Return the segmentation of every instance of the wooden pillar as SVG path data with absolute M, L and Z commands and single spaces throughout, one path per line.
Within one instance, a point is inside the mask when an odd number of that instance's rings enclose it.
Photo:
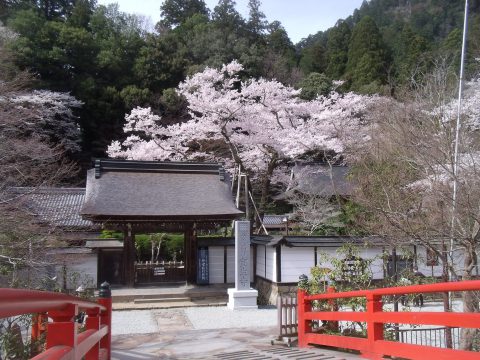
M 186 224 L 184 236 L 185 236 L 185 260 L 186 278 L 187 282 L 192 284 L 196 283 L 196 277 L 197 255 L 197 245 L 196 236 L 194 228 L 193 223 L 189 223 L 191 224 Z
M 134 263 L 136 259 L 135 248 L 135 236 L 132 230 L 131 224 L 129 223 L 126 228 L 124 232 L 124 250 L 123 254 L 124 272 L 124 279 L 126 287 L 134 287 L 135 283 L 135 274 Z

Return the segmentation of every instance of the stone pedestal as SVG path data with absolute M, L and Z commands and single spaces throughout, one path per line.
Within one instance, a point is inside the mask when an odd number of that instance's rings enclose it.
M 227 306 L 228 308 L 233 310 L 254 309 L 258 308 L 257 303 L 258 291 L 254 289 L 250 288 L 250 221 L 235 221 L 235 288 L 228 289 L 229 299 Z
M 228 291 L 229 300 L 228 301 L 227 307 L 232 310 L 258 309 L 257 303 L 258 291 L 254 289 L 242 290 L 237 290 L 233 288 L 229 288 Z

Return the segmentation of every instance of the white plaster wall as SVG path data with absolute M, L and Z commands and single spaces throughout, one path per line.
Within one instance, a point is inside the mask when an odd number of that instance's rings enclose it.
M 266 247 L 262 245 L 257 245 L 256 249 L 257 253 L 256 260 L 256 275 L 266 278 L 265 263 L 265 257 Z
M 304 274 L 308 276 L 310 275 L 310 271 L 313 266 L 315 266 L 314 260 L 314 247 L 293 247 L 291 248 L 282 246 L 281 251 L 281 282 L 298 282 L 300 275 Z
M 254 263 L 255 259 L 254 258 L 254 254 L 253 247 L 250 247 L 250 281 L 252 284 L 255 280 L 254 267 Z
M 272 281 L 276 281 L 276 255 L 275 248 L 273 247 L 268 247 L 267 245 L 266 252 L 267 252 L 266 259 L 266 274 L 265 278 Z
M 426 276 L 431 276 L 438 277 L 442 275 L 442 263 L 439 259 L 438 261 L 438 265 L 430 266 L 429 267 L 426 263 L 427 259 L 427 250 L 425 247 L 421 246 L 417 246 L 417 259 L 418 271 L 420 272 Z
M 75 289 L 79 286 L 82 285 L 89 288 L 96 288 L 97 284 L 98 262 L 98 257 L 96 253 L 91 253 L 89 254 L 56 254 L 56 260 L 55 271 L 57 278 L 57 282 L 60 287 L 63 287 L 64 281 L 63 277 L 64 275 L 64 268 L 66 269 L 67 277 L 66 285 L 68 289 Z
M 384 267 L 382 255 L 382 248 L 378 247 L 374 248 L 362 248 L 359 254 L 361 258 L 368 260 L 374 260 L 371 264 L 372 277 L 376 280 L 384 279 Z
M 362 259 L 374 259 L 371 265 L 372 275 L 373 279 L 377 280 L 382 279 L 384 275 L 383 266 L 382 252 L 382 248 L 379 247 L 375 248 L 360 248 L 359 255 Z M 334 258 L 338 256 L 337 249 L 332 247 L 327 248 L 317 247 L 317 259 L 318 263 L 317 265 L 323 268 L 332 268 L 331 262 L 327 260 L 330 258 Z
M 418 270 L 422 273 L 427 276 L 431 276 L 440 277 L 443 271 L 442 269 L 443 265 L 441 260 L 438 260 L 438 265 L 430 266 L 426 265 L 427 253 L 427 249 L 422 246 L 417 246 Z M 454 263 L 454 267 L 458 275 L 461 276 L 464 268 L 464 261 L 465 259 L 463 251 L 459 249 L 454 251 L 453 255 Z M 473 271 L 473 275 L 480 275 L 478 268 Z
M 211 246 L 208 248 L 209 266 L 209 283 L 211 284 L 224 283 L 224 246 Z
M 327 248 L 317 247 L 317 265 L 322 268 L 332 268 L 331 262 L 327 260 L 330 258 L 335 257 L 337 253 L 336 252 L 337 248 Z M 310 272 L 306 275 L 310 276 Z
M 227 248 L 227 283 L 234 283 L 235 281 L 235 257 L 234 246 L 230 246 L 228 247 Z

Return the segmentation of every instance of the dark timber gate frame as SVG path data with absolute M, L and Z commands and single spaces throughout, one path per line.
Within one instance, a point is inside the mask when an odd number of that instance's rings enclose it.
M 83 218 L 101 224 L 106 228 L 124 232 L 124 238 L 124 283 L 129 287 L 135 286 L 135 234 L 153 232 L 183 232 L 185 236 L 185 258 L 186 280 L 190 283 L 196 283 L 197 247 L 196 231 L 202 229 L 212 229 L 219 225 L 226 225 L 244 214 L 235 207 L 231 192 L 230 181 L 221 164 L 210 163 L 137 161 L 124 160 L 94 159 L 94 168 L 88 171 L 85 201 L 81 214 Z

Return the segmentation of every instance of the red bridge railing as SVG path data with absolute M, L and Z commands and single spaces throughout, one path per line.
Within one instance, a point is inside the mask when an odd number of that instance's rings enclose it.
M 415 360 L 433 359 L 480 360 L 480 353 L 475 352 L 424 346 L 389 341 L 384 339 L 384 324 L 389 323 L 420 325 L 437 325 L 449 327 L 472 328 L 480 328 L 480 313 L 426 312 L 401 312 L 383 311 L 382 296 L 411 294 L 470 291 L 480 291 L 480 281 L 472 281 L 454 282 L 423 285 L 417 285 L 369 290 L 313 295 L 308 295 L 302 290 L 298 290 L 298 339 L 299 347 L 306 347 L 310 344 L 329 346 L 360 351 L 363 357 L 370 359 L 381 359 L 385 355 Z M 363 322 L 367 324 L 367 337 L 363 338 L 347 336 L 316 333 L 312 331 L 311 320 L 321 320 L 334 322 L 341 321 Z M 331 304 L 335 299 L 350 298 L 357 298 L 360 297 L 366 298 L 367 303 L 365 312 L 333 311 L 318 311 L 312 310 L 312 301 L 327 301 Z
M 84 300 L 80 298 L 63 294 L 50 292 L 18 289 L 0 288 L 0 319 L 25 314 L 34 314 L 32 329 L 32 338 L 38 338 L 42 332 L 46 330 L 46 350 L 32 358 L 36 360 L 45 359 L 83 359 L 87 360 L 110 359 L 111 347 L 111 315 L 112 303 L 109 283 L 102 283 L 97 303 Z M 82 310 L 87 316 L 85 330 L 79 334 L 79 325 L 75 319 Z M 50 320 L 45 328 L 42 322 L 47 316 Z

